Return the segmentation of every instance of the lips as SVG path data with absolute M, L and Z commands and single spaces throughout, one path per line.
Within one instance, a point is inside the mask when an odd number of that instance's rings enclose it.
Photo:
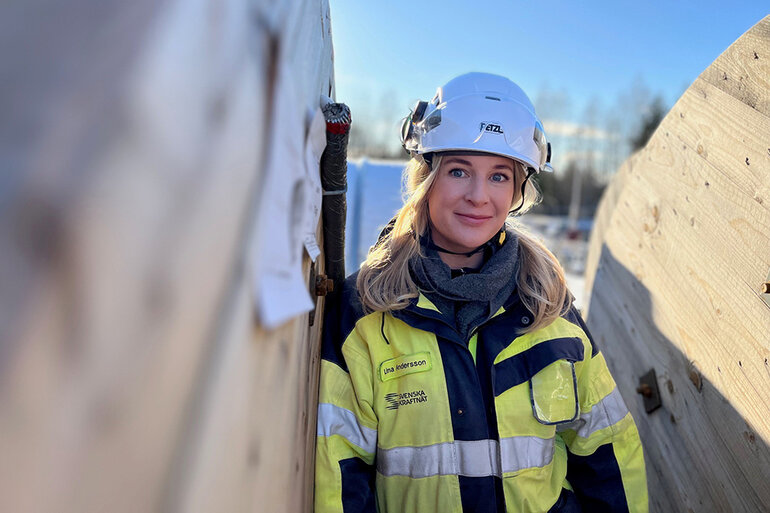
M 486 216 L 473 214 L 461 213 L 456 212 L 455 215 L 457 215 L 460 221 L 466 224 L 473 225 L 478 225 L 482 224 L 492 218 L 492 216 Z

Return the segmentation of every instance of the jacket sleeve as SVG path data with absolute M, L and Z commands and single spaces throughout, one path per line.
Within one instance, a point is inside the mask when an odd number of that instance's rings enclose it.
M 314 503 L 316 513 L 339 512 L 376 512 L 374 489 L 375 469 L 374 465 L 377 441 L 377 419 L 372 406 L 372 373 L 370 360 L 358 333 L 355 328 L 347 329 L 346 325 L 354 324 L 348 313 L 341 312 L 336 302 L 327 311 L 325 319 L 319 390 Z
M 576 371 L 580 406 L 580 418 L 559 432 L 568 450 L 567 478 L 584 511 L 599 512 L 621 512 L 642 513 L 648 511 L 648 501 L 646 475 L 642 446 L 636 426 L 610 373 L 603 355 L 597 351 L 585 325 L 576 312 L 580 324 L 590 341 L 593 349 Z

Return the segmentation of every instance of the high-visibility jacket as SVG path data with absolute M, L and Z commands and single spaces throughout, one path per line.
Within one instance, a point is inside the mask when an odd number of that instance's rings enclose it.
M 362 314 L 353 276 L 347 279 L 340 300 L 328 306 L 322 351 L 317 432 L 315 503 L 316 513 L 337 512 L 481 512 L 616 511 L 643 512 L 648 510 L 646 479 L 642 448 L 636 426 L 605 363 L 576 310 L 531 333 L 521 333 L 533 320 L 515 292 L 500 310 L 463 340 L 445 316 L 423 294 L 403 310 Z

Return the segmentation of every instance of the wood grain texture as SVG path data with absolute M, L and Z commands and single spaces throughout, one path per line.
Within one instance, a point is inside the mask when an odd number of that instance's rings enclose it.
M 645 446 L 652 511 L 765 511 L 770 503 L 770 418 L 770 309 L 761 299 L 760 288 L 770 269 L 770 16 L 742 36 L 697 79 L 670 111 L 646 147 L 623 165 L 599 208 L 596 232 L 592 235 L 586 283 L 591 288 L 586 320 L 605 355 L 639 427 Z M 655 367 L 664 407 L 648 415 L 643 411 L 641 398 L 635 392 L 640 376 Z
M 244 246 L 227 295 L 227 302 L 219 319 L 222 332 L 211 349 L 207 367 L 201 373 L 202 381 L 188 423 L 195 428 L 183 442 L 173 498 L 168 501 L 164 510 L 186 512 L 203 511 L 252 511 L 295 512 L 312 511 L 318 379 L 320 360 L 320 335 L 323 301 L 319 301 L 313 328 L 308 328 L 308 314 L 300 316 L 273 331 L 267 331 L 255 324 L 250 287 L 248 249 Z M 292 2 L 284 5 L 280 18 L 272 19 L 269 5 L 257 16 L 269 29 L 271 41 L 264 45 L 275 53 L 264 56 L 268 66 L 287 66 L 292 70 L 299 101 L 308 106 L 317 105 L 321 94 L 329 94 L 332 81 L 332 45 L 327 2 Z M 274 144 L 270 128 L 272 118 L 284 114 L 276 112 L 263 117 L 267 144 Z M 258 213 L 260 201 L 271 201 L 259 193 L 249 209 Z M 311 262 L 305 253 L 302 274 L 309 277 Z M 305 127 L 299 126 L 295 135 L 303 140 Z M 323 271 L 321 255 L 316 265 L 318 274 Z M 250 228 L 244 235 L 244 240 L 253 234 Z M 316 237 L 321 240 L 320 223 Z M 279 93 L 271 86 L 271 95 Z M 268 73 L 275 79 L 275 69 Z M 326 16 L 319 16 L 319 8 Z
M 277 59 L 286 58 L 301 64 L 303 100 L 313 107 L 333 83 L 328 2 L 215 1 L 126 2 L 79 0 L 65 6 L 46 0 L 5 2 L 0 9 L 1 54 L 9 76 L 0 83 L 0 148 L 7 174 L 0 178 L 0 457 L 0 511 L 48 512 L 241 511 L 310 511 L 317 380 L 318 326 L 310 331 L 303 315 L 272 334 L 260 330 L 253 315 L 246 250 L 268 142 L 268 105 L 272 104 L 271 72 Z M 288 12 L 300 17 L 302 34 L 286 32 Z M 280 54 L 281 42 L 296 41 L 291 52 Z

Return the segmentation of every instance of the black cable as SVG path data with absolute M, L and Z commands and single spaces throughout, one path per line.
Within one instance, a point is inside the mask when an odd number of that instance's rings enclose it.
M 329 103 L 322 108 L 326 123 L 326 132 L 327 144 L 320 161 L 322 187 L 324 191 L 322 206 L 325 274 L 334 281 L 334 294 L 341 290 L 345 275 L 345 263 L 344 259 L 345 235 L 347 175 L 347 149 L 351 120 L 350 109 L 343 103 Z

